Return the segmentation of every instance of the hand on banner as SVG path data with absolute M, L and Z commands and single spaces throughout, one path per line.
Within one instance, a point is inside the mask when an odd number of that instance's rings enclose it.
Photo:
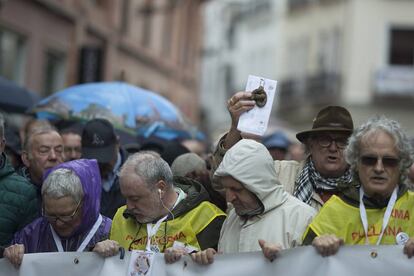
M 319 253 L 324 257 L 336 254 L 339 249 L 340 246 L 344 244 L 344 243 L 343 239 L 339 238 L 332 234 L 330 235 L 323 235 L 319 237 L 317 237 L 313 240 L 312 244 Z
M 25 250 L 25 248 L 23 244 L 15 244 L 8 247 L 4 250 L 4 257 L 10 261 L 16 268 L 20 267 L 20 266 L 22 262 Z
M 97 243 L 93 249 L 93 252 L 95 252 L 102 256 L 103 257 L 109 257 L 114 256 L 117 254 L 118 254 L 120 246 L 119 246 L 118 242 L 111 240 L 108 239 Z
M 164 252 L 164 258 L 166 263 L 170 264 L 174 263 L 180 259 L 182 255 L 186 254 L 186 252 L 185 248 L 177 248 L 169 247 L 171 248 L 167 248 Z
M 212 264 L 214 261 L 214 257 L 217 253 L 215 249 L 211 248 L 208 248 L 208 249 L 194 253 L 191 254 L 191 256 L 192 260 L 198 264 L 203 265 Z
M 265 257 L 266 258 L 272 262 L 273 260 L 277 258 L 278 254 L 283 248 L 280 244 L 276 244 L 268 242 L 264 241 L 266 240 L 259 239 L 258 241 L 263 253 Z
M 410 258 L 414 256 L 414 238 L 410 238 L 406 243 L 403 250 L 404 254 L 406 254 L 408 258 Z

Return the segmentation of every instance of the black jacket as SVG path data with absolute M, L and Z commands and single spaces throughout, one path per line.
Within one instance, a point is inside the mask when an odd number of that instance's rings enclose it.
M 122 195 L 120 189 L 119 182 L 119 178 L 120 177 L 116 176 L 113 184 L 110 190 L 107 192 L 102 188 L 101 199 L 100 213 L 105 216 L 112 220 L 118 208 L 126 204 L 126 200 Z M 124 163 L 128 157 L 128 153 L 121 147 L 120 149 L 121 161 L 121 168 Z

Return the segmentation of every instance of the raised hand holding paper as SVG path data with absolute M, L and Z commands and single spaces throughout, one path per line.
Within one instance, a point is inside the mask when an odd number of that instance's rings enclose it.
M 256 76 L 249 75 L 247 82 L 245 91 L 251 91 L 253 94 L 252 99 L 256 101 L 256 106 L 251 110 L 244 113 L 240 116 L 237 128 L 239 131 L 253 134 L 263 136 L 267 128 L 270 115 L 272 107 L 274 97 L 276 90 L 277 81 Z

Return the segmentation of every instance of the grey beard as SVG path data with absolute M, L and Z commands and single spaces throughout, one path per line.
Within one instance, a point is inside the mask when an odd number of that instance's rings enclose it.
M 242 210 L 238 215 L 245 218 L 249 218 L 259 214 L 263 213 L 263 208 L 264 207 L 259 205 L 257 208 L 248 210 Z

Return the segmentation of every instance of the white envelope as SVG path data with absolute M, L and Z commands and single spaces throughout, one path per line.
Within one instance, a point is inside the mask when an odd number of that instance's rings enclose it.
M 253 91 L 262 84 L 267 95 L 267 101 L 264 107 L 258 107 L 257 105 L 249 111 L 244 113 L 240 116 L 237 128 L 239 131 L 253 134 L 263 136 L 268 126 L 271 111 L 276 90 L 277 81 L 260 77 L 258 76 L 249 75 L 247 82 L 245 91 Z

